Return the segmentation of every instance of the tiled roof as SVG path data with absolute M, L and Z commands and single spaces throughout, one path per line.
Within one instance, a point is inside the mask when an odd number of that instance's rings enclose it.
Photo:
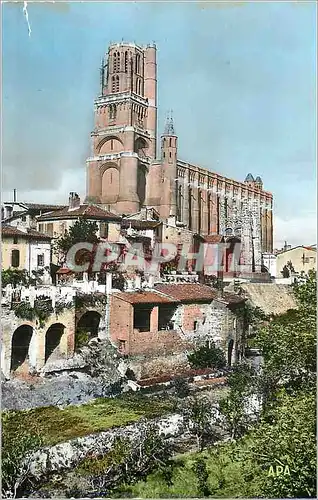
M 58 210 L 44 215 L 37 218 L 38 222 L 44 221 L 57 220 L 74 219 L 80 217 L 88 219 L 103 220 L 111 220 L 118 221 L 122 218 L 118 215 L 110 212 L 96 205 L 90 204 L 83 204 L 77 208 L 70 210 L 68 206 L 63 208 L 62 210 Z
M 25 206 L 30 210 L 38 210 L 53 211 L 62 209 L 66 207 L 65 205 L 46 204 L 32 203 L 21 203 Z
M 148 229 L 155 228 L 161 225 L 163 223 L 159 221 L 142 220 L 124 219 L 122 219 L 121 223 L 121 227 L 126 229 L 130 227 L 134 229 Z
M 214 234 L 215 235 L 210 235 L 204 236 L 204 242 L 213 244 L 214 243 L 219 243 L 224 241 L 224 237 L 222 235 Z
M 53 238 L 49 236 L 29 228 L 27 232 L 22 231 L 15 227 L 7 225 L 2 225 L 1 229 L 2 235 L 2 237 L 8 236 L 9 237 L 13 236 L 17 236 L 21 238 L 32 239 L 36 240 L 41 239 L 49 241 Z
M 217 297 L 217 291 L 206 285 L 201 284 L 197 283 L 175 284 L 168 284 L 160 283 L 155 285 L 155 289 L 177 300 L 182 301 L 191 301 L 195 302 L 198 301 L 207 300 L 211 301 Z
M 18 202 L 3 202 L 3 205 L 7 205 L 11 206 L 15 205 L 19 205 L 21 208 L 31 210 L 41 210 L 50 211 L 57 210 L 65 208 L 65 205 L 55 204 L 44 204 L 38 203 Z M 16 213 L 22 213 L 20 212 L 22 211 L 18 212 Z
M 174 303 L 178 301 L 175 300 L 155 291 L 142 291 L 140 292 L 119 292 L 114 294 L 114 296 L 132 304 L 151 304 L 158 303 L 156 304 L 163 303 Z

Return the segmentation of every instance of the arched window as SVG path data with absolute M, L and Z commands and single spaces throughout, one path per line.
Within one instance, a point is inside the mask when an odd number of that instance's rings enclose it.
M 141 81 L 139 78 L 137 81 L 137 86 L 136 84 L 137 89 L 135 90 L 137 90 L 137 94 L 139 94 L 140 96 L 141 92 Z
M 115 52 L 113 56 L 113 72 L 117 72 L 117 52 Z
M 113 69 L 114 67 L 114 72 L 119 72 L 120 70 L 120 54 L 119 52 L 115 52 L 114 57 L 114 62 Z
M 202 227 L 202 193 L 200 190 L 198 193 L 198 232 L 200 235 Z
M 136 54 L 135 69 L 136 73 L 139 74 L 140 74 L 140 54 Z
M 109 108 L 109 119 L 115 119 L 116 117 L 116 105 L 111 105 Z
M 119 92 L 120 89 L 119 76 L 116 76 L 116 88 L 115 92 Z
M 190 231 L 192 228 L 192 190 L 193 189 L 189 188 L 188 193 L 188 202 L 189 206 L 188 213 L 189 220 L 189 224 L 188 226 Z
M 114 75 L 112 78 L 112 92 L 116 92 L 116 78 Z
M 126 50 L 125 55 L 124 65 L 125 67 L 125 73 L 129 72 L 128 71 L 128 53 Z
M 16 249 L 14 249 L 13 251 L 12 249 L 11 260 L 11 266 L 15 268 L 18 268 L 20 263 L 20 251 Z
M 169 141 L 169 147 L 172 147 L 172 138 L 170 138 Z

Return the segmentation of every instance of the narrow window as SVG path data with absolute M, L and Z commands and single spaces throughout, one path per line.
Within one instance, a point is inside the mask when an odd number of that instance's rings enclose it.
M 112 171 L 110 174 L 110 182 L 112 185 Z
M 224 215 L 227 220 L 228 217 L 228 201 L 226 197 L 224 200 Z
M 119 92 L 120 85 L 119 82 L 119 76 L 117 76 L 116 79 L 116 90 L 114 91 Z
M 117 72 L 117 52 L 115 52 L 113 58 L 113 72 Z
M 113 150 L 113 139 L 111 139 L 110 144 L 110 148 L 112 152 Z
M 169 147 L 172 147 L 172 140 L 170 137 L 169 142 Z
M 18 244 L 18 238 L 19 237 L 15 236 L 13 238 L 13 244 Z
M 43 267 L 44 265 L 44 254 L 40 254 L 38 255 L 37 256 L 37 266 L 39 267 Z
M 112 92 L 116 92 L 116 79 L 114 75 L 112 78 Z
M 129 72 L 128 71 L 128 53 L 126 50 L 125 55 L 125 63 L 124 61 L 125 69 L 125 73 Z
M 124 354 L 126 350 L 126 341 L 124 340 L 119 340 L 119 342 L 118 349 L 120 353 Z
M 20 251 L 18 250 L 12 250 L 11 261 L 11 266 L 15 268 L 18 268 L 20 263 Z
M 138 53 L 136 56 L 136 63 L 135 70 L 138 75 L 140 72 L 140 56 Z

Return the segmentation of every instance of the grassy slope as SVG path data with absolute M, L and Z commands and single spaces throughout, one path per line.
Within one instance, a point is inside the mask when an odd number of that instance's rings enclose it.
M 102 431 L 107 429 L 132 423 L 143 417 L 153 418 L 172 411 L 172 405 L 166 398 L 165 402 L 136 395 L 137 396 L 124 396 L 116 398 L 100 398 L 91 403 L 77 406 L 69 406 L 63 409 L 54 406 L 14 412 L 3 412 L 7 415 L 4 420 L 2 429 L 7 438 L 11 435 L 15 436 L 29 434 L 40 436 L 44 445 L 53 445 L 74 438 Z
M 245 497 L 256 496 L 258 489 L 257 481 L 258 483 L 257 473 L 254 478 L 244 479 L 244 472 L 242 466 L 242 462 L 235 460 L 231 455 L 231 444 L 225 444 L 217 448 L 213 448 L 200 453 L 189 453 L 175 458 L 175 466 L 172 479 L 172 485 L 168 485 L 160 472 L 156 472 L 148 476 L 147 481 L 141 481 L 131 486 L 124 488 L 121 492 L 132 497 L 147 498 L 199 497 L 203 495 L 198 487 L 198 480 L 193 468 L 196 458 L 203 458 L 206 464 L 209 477 L 207 482 L 210 492 L 210 496 L 218 498 L 224 497 L 229 498 Z

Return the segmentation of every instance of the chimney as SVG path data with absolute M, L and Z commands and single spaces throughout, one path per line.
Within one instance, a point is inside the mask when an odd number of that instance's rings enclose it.
M 137 289 L 141 289 L 141 277 L 140 275 L 136 275 L 135 278 L 135 288 Z
M 147 207 L 141 207 L 140 214 L 141 212 L 141 219 L 143 220 L 147 220 Z
M 109 294 L 111 292 L 112 288 L 112 274 L 111 272 L 107 272 L 106 275 L 106 294 Z
M 76 209 L 80 207 L 80 198 L 77 193 L 73 192 L 70 192 L 69 199 L 69 209 L 67 210 L 72 210 Z

